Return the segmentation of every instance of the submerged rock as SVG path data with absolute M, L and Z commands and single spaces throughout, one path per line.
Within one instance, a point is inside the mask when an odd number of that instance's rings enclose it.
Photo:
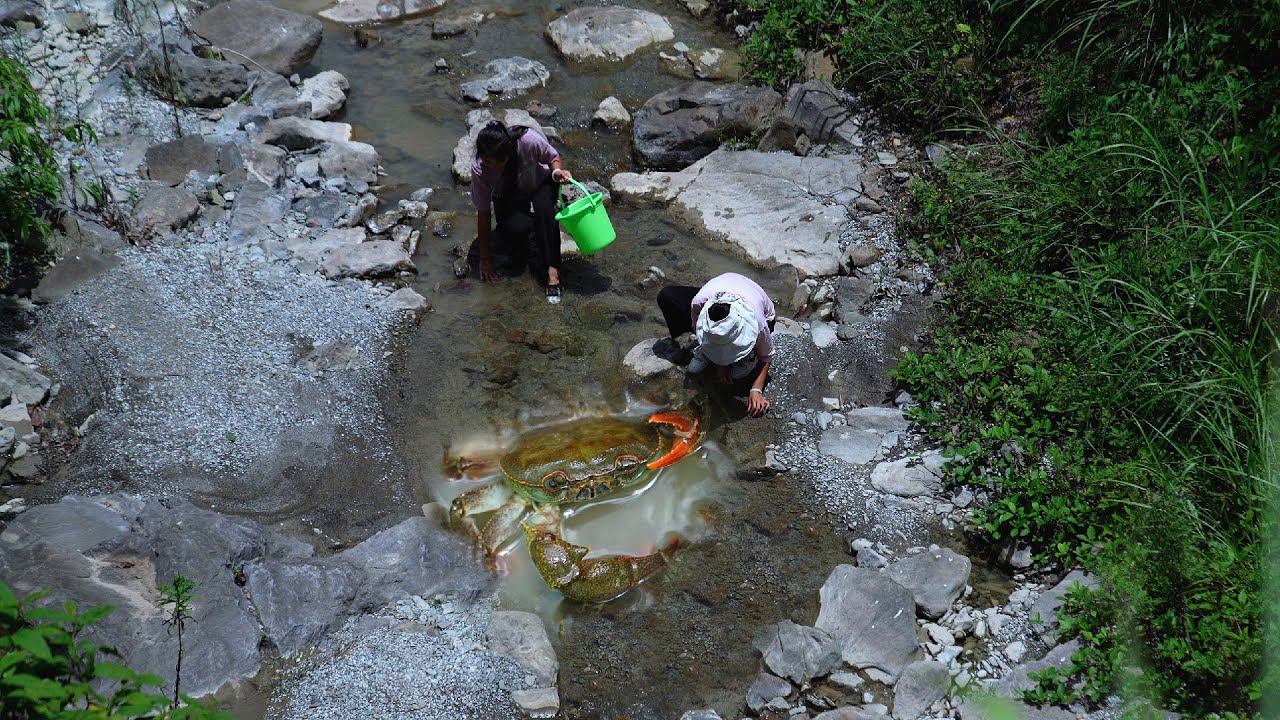
M 486 102 L 497 96 L 505 96 L 522 93 L 532 88 L 544 86 L 550 76 L 550 71 L 542 63 L 521 57 L 511 57 L 492 61 L 485 65 L 486 72 L 492 73 L 490 78 L 464 83 L 461 87 L 464 99 L 474 102 Z
M 337 4 L 318 13 L 322 17 L 335 22 L 351 25 L 366 23 L 388 22 L 424 14 L 443 6 L 447 0 L 338 0 Z
M 613 61 L 623 60 L 651 45 L 673 40 L 674 32 L 669 22 L 663 17 L 651 12 L 615 6 L 578 8 L 549 24 L 545 32 L 559 52 L 573 60 L 582 61 L 598 60 Z

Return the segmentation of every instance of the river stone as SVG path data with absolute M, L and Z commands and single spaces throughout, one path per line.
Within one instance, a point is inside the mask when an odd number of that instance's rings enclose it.
M 276 562 L 265 562 L 260 558 L 243 566 L 246 585 L 266 637 L 281 657 L 294 657 L 329 631 L 335 629 L 346 616 L 345 609 L 354 599 L 362 577 L 359 570 L 336 558 L 283 560 Z
M 623 365 L 632 370 L 637 378 L 648 379 L 668 373 L 674 369 L 675 365 L 669 359 L 659 356 L 655 349 L 655 345 L 670 340 L 667 338 L 649 338 L 639 342 L 627 353 L 623 360 Z
M 968 558 L 949 549 L 931 545 L 926 552 L 900 559 L 889 566 L 885 571 L 898 583 L 912 592 L 918 609 L 922 616 L 935 620 L 943 616 L 963 591 L 968 581 L 972 565 Z
M 920 716 L 926 714 L 931 705 L 946 696 L 951 684 L 951 678 L 946 666 L 935 661 L 919 661 L 908 665 L 894 687 L 894 698 L 892 716 L 895 720 L 915 720 Z
M 839 236 L 852 220 L 844 206 L 827 204 L 829 195 L 843 188 L 860 188 L 861 163 L 854 155 L 831 158 L 808 157 L 719 149 L 681 172 L 619 173 L 610 184 L 615 193 L 669 202 L 688 217 L 699 220 L 704 229 L 741 248 L 753 261 L 768 266 L 784 264 L 794 266 L 803 275 L 834 275 L 838 269 Z
M 863 146 L 857 122 L 836 91 L 828 81 L 816 80 L 801 84 L 793 85 L 788 91 L 782 114 L 790 119 L 801 132 L 816 146 L 831 144 L 847 148 Z
M 820 321 L 815 321 L 811 323 L 810 332 L 813 344 L 818 348 L 826 348 L 837 344 L 839 338 L 836 326 L 831 323 Z
M 551 718 L 559 716 L 560 702 L 557 688 L 553 687 L 524 690 L 517 690 L 512 692 L 512 700 L 529 718 Z
M 631 116 L 621 102 L 616 97 L 610 96 L 603 100 L 599 105 L 592 118 L 593 124 L 601 124 L 611 128 L 622 127 L 631 122 Z
M 942 489 L 941 469 L 945 463 L 939 450 L 932 450 L 923 454 L 877 465 L 872 471 L 870 478 L 872 484 L 877 490 L 901 497 L 913 497 L 936 494 Z
M 1033 623 L 1039 621 L 1043 630 L 1050 632 L 1056 630 L 1058 624 L 1058 611 L 1062 606 L 1068 593 L 1077 585 L 1087 588 L 1095 588 L 1098 584 L 1096 577 L 1077 569 L 1072 571 L 1052 588 L 1043 592 L 1031 607 L 1030 618 Z
M 839 647 L 826 631 L 799 625 L 788 620 L 777 624 L 777 634 L 763 653 L 763 661 L 767 668 L 776 675 L 786 678 L 797 684 L 804 684 L 815 678 L 825 676 L 837 666 L 840 660 Z
M 336 71 L 326 70 L 304 80 L 298 91 L 298 100 L 311 103 L 310 119 L 321 120 L 335 114 L 343 107 L 350 86 L 346 77 Z
M 145 154 L 145 160 L 151 179 L 173 186 L 181 184 L 192 169 L 206 176 L 219 174 L 218 147 L 209 143 L 200 135 L 187 135 L 179 139 L 154 145 L 148 148 Z
M 347 245 L 335 249 L 320 263 L 320 268 L 326 277 L 333 279 L 349 277 L 372 278 L 383 277 L 403 271 L 417 272 L 403 244 L 388 240 L 374 240 L 356 245 Z
M 219 108 L 224 106 L 224 99 L 236 100 L 249 89 L 249 75 L 245 67 L 238 63 L 200 57 L 180 48 L 170 46 L 168 58 L 158 49 L 149 50 L 139 63 L 139 70 L 161 96 L 166 97 L 175 90 L 185 105 L 206 108 Z
M 706 709 L 687 711 L 681 715 L 680 720 L 722 720 L 721 716 L 713 709 L 708 708 Z
M 747 693 L 746 700 L 748 707 L 757 713 L 767 705 L 769 701 L 777 697 L 788 697 L 793 690 L 792 686 L 788 681 L 766 672 L 760 671 Z
M 32 300 L 38 303 L 45 303 L 64 297 L 87 282 L 105 273 L 120 264 L 120 258 L 113 253 L 101 252 L 94 248 L 68 251 L 57 262 L 41 279 L 38 285 L 32 292 Z M 4 389 L 0 386 L 0 397 Z
M 270 188 L 278 188 L 284 180 L 284 161 L 288 152 L 279 147 L 255 143 L 239 143 L 238 146 L 242 168 L 233 172 L 241 177 L 237 182 L 224 184 L 220 182 L 220 186 L 225 190 L 237 190 L 245 180 L 260 182 Z
M 326 143 L 318 158 L 319 168 L 326 178 L 344 177 L 351 183 L 359 182 L 373 183 L 377 180 L 380 161 L 377 151 L 373 146 L 362 142 L 348 141 Z
M 33 428 L 27 404 L 13 399 L 11 394 L 5 401 L 14 400 L 7 405 L 0 409 L 0 427 L 13 430 L 15 438 L 25 437 L 33 432 Z
M 476 136 L 490 120 L 499 120 L 508 127 L 521 126 L 527 127 L 550 140 L 555 134 L 555 129 L 541 126 L 528 111 L 520 109 L 492 110 L 482 107 L 467 114 L 468 133 L 458 141 L 453 153 L 453 174 L 462 185 L 470 184 L 472 177 L 471 165 L 474 153 Z
M 856 244 L 850 246 L 842 259 L 842 265 L 847 268 L 852 269 L 864 268 L 878 261 L 883 256 L 883 251 L 872 245 L 864 245 Z
M 633 116 L 633 145 L 644 164 L 657 168 L 674 169 L 687 166 L 706 156 L 718 147 L 724 135 L 734 133 L 745 136 L 766 130 L 781 103 L 781 96 L 773 89 L 740 85 L 726 85 L 694 80 L 652 96 Z
M 824 712 L 814 717 L 813 720 L 885 720 L 888 716 L 882 712 L 878 712 L 874 710 L 863 707 L 848 706 Z
M 556 684 L 559 665 L 557 657 L 540 617 L 533 613 L 517 611 L 494 611 L 485 633 L 486 644 L 490 652 L 510 658 L 534 676 L 540 687 L 550 687 Z
M 490 78 L 465 83 L 461 86 L 464 99 L 474 102 L 487 102 L 497 96 L 504 96 L 520 94 L 535 87 L 542 87 L 550 77 L 550 72 L 542 63 L 521 57 L 512 57 L 494 60 L 486 64 L 485 71 L 492 74 Z
M 735 51 L 716 48 L 689 51 L 686 56 L 692 67 L 695 77 L 701 80 L 735 81 L 740 77 L 741 71 L 739 66 L 740 57 Z
M 429 303 L 424 297 L 411 288 L 405 287 L 393 292 L 380 302 L 378 306 L 394 311 L 416 311 L 429 308 Z
M 51 380 L 23 363 L 17 361 L 0 352 L 0 401 L 7 401 L 12 398 L 25 405 L 34 405 L 42 401 L 51 387 Z
M 260 0 L 231 0 L 212 7 L 192 20 L 191 25 L 193 30 L 216 46 L 234 51 L 226 54 L 227 59 L 239 62 L 241 54 L 258 66 L 287 77 L 300 71 L 313 57 L 321 41 L 323 29 L 322 23 L 312 17 L 281 9 Z
M 447 0 L 339 0 L 335 5 L 318 13 L 321 17 L 335 22 L 351 25 L 370 23 L 381 23 L 418 16 L 427 13 L 444 5 Z
M 651 45 L 672 40 L 675 33 L 666 18 L 651 12 L 621 7 L 588 7 L 576 9 L 549 24 L 545 32 L 559 52 L 571 59 L 579 61 L 620 61 Z
M 44 25 L 42 16 L 43 4 L 30 0 L 1 0 L 0 5 L 0 26 L 9 27 L 14 27 L 20 22 L 29 22 L 40 28 Z
M 284 117 L 268 121 L 261 130 L 257 139 L 259 143 L 279 146 L 291 151 L 307 150 L 324 142 L 350 142 L 352 129 L 350 124 L 306 119 L 297 117 Z
M 136 230 L 145 233 L 148 229 L 162 235 L 184 226 L 192 221 L 200 212 L 200 203 L 192 193 L 181 187 L 171 187 L 159 184 L 153 184 L 144 193 L 132 212 L 132 227 Z
M 882 457 L 882 445 L 884 437 L 876 432 L 849 426 L 833 426 L 824 431 L 819 442 L 819 451 L 823 454 L 854 465 L 865 465 Z
M 265 184 L 257 181 L 247 181 L 238 190 L 232 205 L 227 232 L 227 239 L 229 247 L 242 247 L 272 236 L 269 228 L 281 220 L 289 206 L 288 200 Z
M 828 632 L 841 647 L 841 659 L 855 669 L 874 668 L 884 672 L 892 680 L 896 680 L 918 649 L 913 598 L 909 591 L 879 571 L 857 568 L 850 565 L 838 565 L 820 589 L 821 609 L 815 626 Z

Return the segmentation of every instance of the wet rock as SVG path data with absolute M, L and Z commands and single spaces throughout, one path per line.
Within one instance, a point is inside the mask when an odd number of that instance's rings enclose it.
M 352 129 L 349 124 L 315 120 L 293 117 L 286 117 L 269 120 L 260 131 L 256 141 L 262 144 L 279 146 L 291 151 L 306 150 L 325 142 L 350 142 Z
M 94 248 L 86 248 L 82 250 L 66 252 L 58 261 L 41 279 L 38 285 L 32 292 L 32 301 L 43 303 L 62 298 L 85 283 L 101 275 L 120 264 L 120 258 L 112 253 L 101 252 Z M 0 384 L 0 397 L 6 397 L 2 384 Z M 0 370 L 1 377 L 4 370 Z
M 322 261 L 320 268 L 326 277 L 333 279 L 348 277 L 375 278 L 388 276 L 403 271 L 417 272 L 403 245 L 390 240 L 374 240 L 356 245 L 347 245 L 335 249 Z
M 609 61 L 623 60 L 651 45 L 673 40 L 674 32 L 669 22 L 663 17 L 651 12 L 616 6 L 578 8 L 549 24 L 545 32 L 560 53 L 573 60 L 582 61 L 602 60 Z
M 376 149 L 371 145 L 360 142 L 351 141 L 347 142 L 328 142 L 318 157 L 319 170 L 328 178 L 343 177 L 352 182 L 373 183 L 377 181 L 380 160 Z
M 834 144 L 846 148 L 859 147 L 863 144 L 857 122 L 842 96 L 828 82 L 819 80 L 794 85 L 789 89 L 781 114 L 790 119 L 795 126 L 816 145 Z
M 746 700 L 748 707 L 757 713 L 762 709 L 773 699 L 779 697 L 785 698 L 790 695 L 793 689 L 791 684 L 787 681 L 774 675 L 762 671 L 757 676 L 747 693 Z
M 48 393 L 52 380 L 28 366 L 11 358 L 7 354 L 0 353 L 0 401 L 7 401 L 11 398 L 24 405 L 32 405 L 41 402 Z
M 264 183 L 249 180 L 238 190 L 232 205 L 230 218 L 228 222 L 227 240 L 230 247 L 243 247 L 273 236 L 269 230 L 282 219 L 289 205 L 287 200 Z
M 424 297 L 411 288 L 405 287 L 397 290 L 380 302 L 380 306 L 395 311 L 417 311 L 425 309 L 429 309 L 430 305 Z
M 906 668 L 894 687 L 894 699 L 892 716 L 897 720 L 913 720 L 926 713 L 931 705 L 946 696 L 951 684 L 951 678 L 946 666 L 934 661 L 922 661 L 913 663 Z
M 896 680 L 917 650 L 914 603 L 911 593 L 881 572 L 844 565 L 836 567 L 820 590 L 821 606 L 816 626 L 828 632 L 840 646 L 842 660 L 855 669 L 876 668 Z
M 763 652 L 763 661 L 768 669 L 776 675 L 786 678 L 797 684 L 803 684 L 814 678 L 826 675 L 838 665 L 840 658 L 839 647 L 827 632 L 814 628 L 798 625 L 788 620 L 777 624 L 777 632 L 772 641 Z
M 735 81 L 742 74 L 739 66 L 740 58 L 736 52 L 719 48 L 708 48 L 688 52 L 687 57 L 692 66 L 695 77 L 701 80 L 724 81 Z
M 199 135 L 188 135 L 179 139 L 151 146 L 145 153 L 145 160 L 151 179 L 173 186 L 181 184 L 191 170 L 195 170 L 204 175 L 216 175 L 219 171 L 218 148 Z
M 827 195 L 841 188 L 859 187 L 861 166 L 854 158 L 803 158 L 786 155 L 719 149 L 681 172 L 621 173 L 613 177 L 611 185 L 614 193 L 667 202 L 700 222 L 703 228 L 741 248 L 752 260 L 767 265 L 789 264 L 805 275 L 834 275 L 838 268 L 839 236 L 850 221 L 846 207 L 826 204 Z
M 167 58 L 157 49 L 146 53 L 138 64 L 139 71 L 162 97 L 168 97 L 171 93 L 181 98 L 185 105 L 206 108 L 222 108 L 228 98 L 233 101 L 249 90 L 249 74 L 245 67 L 238 63 L 200 57 L 177 47 L 171 46 Z
M 668 338 L 649 338 L 638 343 L 627 353 L 623 360 L 623 365 L 632 370 L 637 377 L 643 379 L 659 376 L 669 373 L 676 367 L 672 361 L 659 355 L 654 348 Z
M 968 558 L 949 549 L 931 545 L 927 552 L 901 559 L 889 566 L 886 572 L 901 585 L 911 591 L 921 616 L 931 619 L 938 619 L 948 611 L 955 600 L 959 598 L 969 580 L 972 564 Z
M 156 184 L 144 191 L 141 199 L 135 207 L 131 216 L 133 229 L 141 234 L 146 235 L 148 231 L 163 234 L 187 225 L 200 213 L 200 204 L 196 196 L 182 187 L 170 187 Z
M 237 53 L 251 60 L 259 66 L 286 77 L 301 70 L 313 57 L 321 41 L 323 27 L 320 21 L 305 15 L 284 10 L 259 0 L 232 0 L 212 7 L 192 20 L 191 25 L 194 31 L 215 45 L 233 51 L 229 59 L 237 59 Z
M 945 462 L 940 452 L 935 450 L 923 454 L 877 465 L 873 470 L 870 477 L 873 487 L 880 491 L 901 497 L 912 497 L 935 494 L 940 491 L 942 486 L 941 469 Z
M 721 716 L 713 709 L 709 709 L 695 710 L 686 712 L 681 715 L 680 720 L 722 720 Z
M 522 711 L 525 715 L 531 718 L 552 718 L 558 716 L 560 707 L 558 690 L 553 687 L 512 691 L 512 700 Z
M 623 127 L 631 122 L 631 117 L 621 102 L 616 97 L 610 96 L 601 102 L 592 119 L 593 124 L 600 124 L 612 128 Z
M 348 25 L 356 25 L 366 23 L 384 23 L 425 14 L 444 5 L 447 0 L 397 0 L 390 2 L 383 0 L 338 0 L 335 5 L 318 13 L 323 18 Z
M 771 89 L 741 85 L 725 85 L 697 81 L 683 84 L 653 96 L 635 114 L 633 121 L 633 143 L 636 151 L 646 165 L 661 168 L 679 168 L 684 167 L 708 155 L 719 146 L 721 137 L 726 133 L 735 132 L 745 135 L 766 130 L 781 102 L 781 96 Z
M 488 79 L 465 83 L 461 86 L 463 97 L 471 102 L 486 102 L 496 97 L 520 94 L 534 87 L 542 87 L 550 77 L 550 72 L 542 63 L 521 57 L 511 57 L 492 61 L 485 65 L 485 71 L 492 74 Z
M 888 717 L 885 713 L 863 707 L 848 706 L 824 712 L 814 717 L 814 720 L 884 720 Z
M 541 687 L 555 686 L 559 666 L 557 657 L 541 620 L 536 614 L 516 611 L 497 611 L 492 614 L 485 636 L 489 652 L 510 658 L 534 675 Z
M 338 112 L 343 107 L 350 86 L 346 77 L 336 71 L 326 70 L 304 80 L 298 91 L 298 100 L 310 103 L 311 107 L 309 119 L 321 120 Z

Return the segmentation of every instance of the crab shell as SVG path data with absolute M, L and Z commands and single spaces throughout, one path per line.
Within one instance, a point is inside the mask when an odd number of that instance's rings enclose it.
M 517 493 L 535 502 L 556 504 L 585 501 L 638 483 L 654 468 L 663 466 L 662 459 L 685 440 L 677 433 L 674 442 L 652 422 L 614 417 L 593 417 L 575 420 L 530 431 L 521 437 L 518 445 L 500 459 L 500 469 Z

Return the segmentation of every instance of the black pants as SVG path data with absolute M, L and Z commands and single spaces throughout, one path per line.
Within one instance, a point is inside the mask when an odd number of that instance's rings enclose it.
M 509 275 L 522 271 L 526 263 L 540 282 L 546 282 L 546 267 L 561 267 L 559 226 L 555 218 L 555 186 L 549 179 L 529 193 L 514 193 L 494 199 L 494 213 L 497 239 L 510 259 Z M 534 254 L 530 258 L 531 247 Z

